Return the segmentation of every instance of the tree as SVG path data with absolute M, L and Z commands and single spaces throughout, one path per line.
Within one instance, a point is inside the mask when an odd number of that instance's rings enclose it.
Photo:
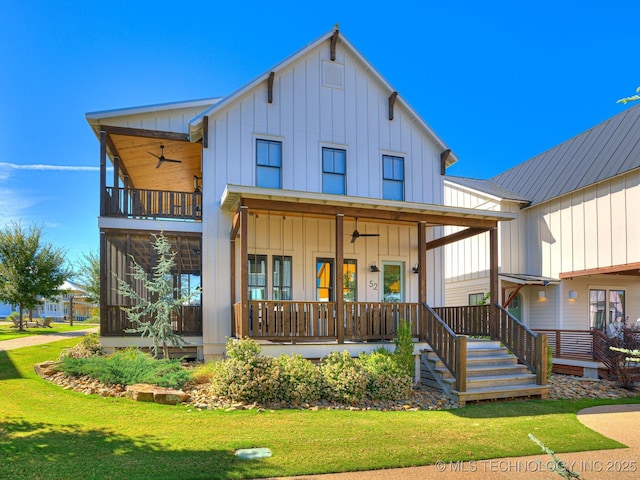
M 623 98 L 616 101 L 618 102 L 615 103 L 620 103 L 627 104 L 627 103 L 635 101 L 640 100 L 640 88 L 639 86 L 636 90 L 637 94 L 632 96 Z
M 98 303 L 100 299 L 100 261 L 98 253 L 91 251 L 88 253 L 83 253 L 79 261 L 76 262 L 77 277 L 79 278 L 79 282 L 78 282 L 87 293 L 87 301 L 91 303 Z
M 171 314 L 177 312 L 182 305 L 188 305 L 192 297 L 199 295 L 199 290 L 187 292 L 174 287 L 172 272 L 175 264 L 175 252 L 170 252 L 171 246 L 166 237 L 162 233 L 154 236 L 152 246 L 158 258 L 155 266 L 148 272 L 131 257 L 133 263 L 131 276 L 137 285 L 141 285 L 142 294 L 123 279 L 118 279 L 119 288 L 117 292 L 135 303 L 132 307 L 120 307 L 126 313 L 129 321 L 137 325 L 137 328 L 126 330 L 130 333 L 140 333 L 142 337 L 149 336 L 153 342 L 153 356 L 157 358 L 161 346 L 164 358 L 168 358 L 168 351 L 169 345 L 180 348 L 186 344 L 183 338 L 171 329 Z
M 18 222 L 13 222 L 0 231 L 0 301 L 14 305 L 19 305 L 20 321 L 18 330 L 23 331 L 23 311 L 32 309 L 41 303 L 41 299 L 54 297 L 60 294 L 59 288 L 71 274 L 71 270 L 66 266 L 64 250 L 55 247 L 48 243 L 41 243 L 42 228 L 35 225 L 25 228 Z

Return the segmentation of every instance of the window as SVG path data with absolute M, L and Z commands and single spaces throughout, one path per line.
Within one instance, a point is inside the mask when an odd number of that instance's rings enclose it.
M 357 301 L 357 261 L 354 259 L 345 259 L 343 267 L 343 298 L 345 302 L 353 302 Z
M 272 294 L 272 300 L 292 300 L 291 290 L 292 291 L 292 256 L 278 256 L 274 255 L 272 258 L 273 269 Z
M 617 329 L 620 325 L 620 323 L 625 321 L 626 316 L 625 309 L 625 291 L 614 289 L 609 290 L 603 289 L 589 289 L 589 299 L 590 309 L 589 313 L 590 321 L 590 327 L 606 331 L 608 333 L 613 333 L 613 329 Z
M 334 263 L 334 259 L 322 258 L 317 258 L 316 263 L 316 300 L 325 302 L 334 301 L 333 267 Z
M 267 271 L 266 267 L 267 257 L 266 255 L 250 255 L 248 264 L 249 274 L 248 282 L 249 286 L 249 300 L 257 300 L 266 299 L 266 287 Z
M 256 177 L 256 186 L 266 188 L 281 188 L 281 175 L 282 143 L 277 141 L 263 140 L 258 139 L 256 145 L 256 162 L 257 166 Z
M 469 294 L 469 303 L 467 303 L 471 306 L 480 305 L 485 305 L 485 295 L 482 293 L 471 293 L 473 294 Z
M 346 195 L 346 184 L 345 180 L 346 172 L 346 151 L 332 148 L 323 148 L 322 151 L 323 176 L 322 180 L 323 184 L 323 193 Z
M 383 199 L 390 200 L 404 200 L 404 158 L 393 156 L 383 155 Z

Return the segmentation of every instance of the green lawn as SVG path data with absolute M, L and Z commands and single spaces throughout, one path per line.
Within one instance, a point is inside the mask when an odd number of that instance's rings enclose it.
M 95 327 L 99 325 L 91 324 L 76 323 L 71 328 L 68 324 L 58 323 L 52 323 L 50 328 L 25 328 L 23 333 L 18 331 L 10 325 L 0 325 L 0 341 L 36 335 L 41 335 L 87 329 Z
M 37 377 L 33 371 L 33 363 L 56 358 L 61 348 L 71 346 L 77 339 L 0 353 L 0 478 L 196 479 L 269 477 L 432 464 L 436 461 L 478 460 L 540 453 L 539 448 L 526 437 L 531 432 L 556 452 L 614 448 L 622 446 L 586 428 L 577 421 L 575 413 L 585 407 L 610 403 L 637 403 L 640 399 L 564 401 L 532 401 L 473 405 L 457 410 L 428 412 L 280 411 L 198 411 L 188 407 L 135 403 L 125 399 L 101 398 L 64 390 Z M 235 449 L 266 446 L 274 452 L 271 458 L 253 461 L 238 460 L 233 454 Z

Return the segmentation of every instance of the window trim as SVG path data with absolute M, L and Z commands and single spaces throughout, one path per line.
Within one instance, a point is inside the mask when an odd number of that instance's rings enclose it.
M 271 264 L 272 268 L 271 279 L 271 297 L 273 300 L 288 301 L 293 299 L 293 257 L 290 255 L 271 255 Z M 284 285 L 282 281 L 285 278 L 284 271 L 285 260 L 289 261 L 290 268 L 289 275 L 290 285 Z M 276 271 L 276 262 L 281 262 L 281 280 L 277 286 L 276 284 L 275 277 Z M 275 289 L 279 289 L 281 298 L 276 300 Z M 288 298 L 283 294 L 283 290 L 288 290 Z
M 321 172 L 322 180 L 321 178 L 322 186 L 321 184 L 322 193 L 332 194 L 339 195 L 347 195 L 347 149 L 343 146 L 322 145 L 321 147 L 320 162 Z M 331 151 L 340 152 L 344 153 L 344 173 L 340 174 L 333 171 L 325 171 L 324 164 L 324 155 L 327 150 Z M 343 193 L 326 192 L 325 188 L 325 174 L 338 175 L 342 175 L 343 185 Z
M 284 143 L 282 138 L 276 138 L 263 135 L 258 136 L 254 136 L 254 148 L 255 182 L 255 187 L 264 188 L 283 189 L 283 170 L 284 148 Z M 258 163 L 258 146 L 259 142 L 264 142 L 268 144 L 279 144 L 280 148 L 280 163 L 278 167 L 274 167 L 270 165 L 263 165 Z M 259 185 L 259 172 L 261 168 L 264 169 L 278 169 L 278 179 L 279 187 L 267 187 Z

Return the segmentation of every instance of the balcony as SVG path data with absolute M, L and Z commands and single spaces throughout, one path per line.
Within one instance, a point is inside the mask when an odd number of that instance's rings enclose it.
M 104 214 L 108 217 L 118 217 L 136 219 L 170 219 L 190 221 L 202 221 L 202 192 L 184 192 L 138 189 L 115 187 L 105 187 L 104 204 Z

